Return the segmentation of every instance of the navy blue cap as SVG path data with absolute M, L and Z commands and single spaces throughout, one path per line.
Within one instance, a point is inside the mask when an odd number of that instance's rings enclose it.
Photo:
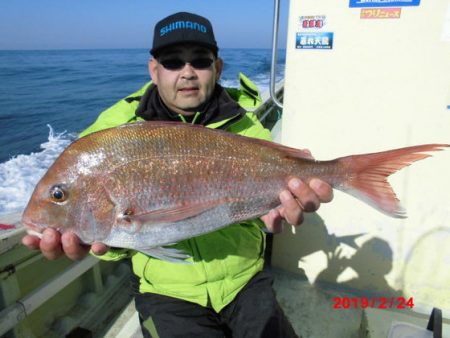
M 209 20 L 201 16 L 186 12 L 179 12 L 164 18 L 155 25 L 153 43 L 150 53 L 155 57 L 162 49 L 176 44 L 187 43 L 192 43 L 203 46 L 211 50 L 217 56 L 218 48 L 214 35 L 212 26 Z

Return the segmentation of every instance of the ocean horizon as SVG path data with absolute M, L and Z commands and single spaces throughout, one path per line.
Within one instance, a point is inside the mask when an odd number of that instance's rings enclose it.
M 139 89 L 150 80 L 147 68 L 147 62 L 150 56 L 147 49 L 133 48 L 131 49 L 60 49 L 38 50 L 0 50 L 0 145 L 0 214 L 16 212 L 23 209 L 38 181 L 64 148 L 77 138 L 78 133 L 91 124 L 100 113 L 122 98 Z M 254 81 L 262 93 L 268 91 L 270 78 L 271 49 L 239 48 L 224 48 L 218 52 L 224 60 L 224 67 L 220 84 L 226 87 L 235 87 L 239 86 L 238 77 L 240 71 Z M 284 79 L 285 50 L 278 50 L 277 81 Z

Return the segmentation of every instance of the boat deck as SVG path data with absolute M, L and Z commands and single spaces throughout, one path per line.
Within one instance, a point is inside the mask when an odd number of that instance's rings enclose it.
M 319 286 L 310 284 L 305 277 L 275 268 L 270 269 L 275 279 L 274 287 L 280 303 L 298 335 L 307 338 L 323 338 L 327 337 L 340 338 L 387 338 L 392 326 L 401 323 L 410 330 L 410 337 L 432 337 L 431 331 L 425 331 L 429 317 L 409 311 L 399 311 L 376 309 L 358 309 L 354 308 L 342 309 L 333 308 L 335 297 L 354 297 L 354 295 L 341 291 L 337 287 L 323 285 Z M 98 336 L 105 338 L 121 338 L 125 337 L 136 338 L 142 338 L 137 312 L 134 307 L 134 302 L 130 301 L 115 321 L 112 326 L 107 328 L 105 332 Z M 444 332 L 450 332 L 450 324 L 444 324 Z M 443 337 L 448 337 L 448 333 L 443 335 Z M 395 337 L 405 337 L 403 336 L 391 336 Z

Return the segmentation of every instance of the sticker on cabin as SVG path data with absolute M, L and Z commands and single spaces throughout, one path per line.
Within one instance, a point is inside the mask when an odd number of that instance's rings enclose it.
M 362 8 L 361 11 L 360 18 L 363 19 L 399 19 L 401 14 L 401 8 Z
M 299 19 L 299 29 L 320 29 L 324 26 L 326 22 L 325 23 L 326 16 L 322 15 L 318 16 L 300 16 Z
M 334 32 L 297 32 L 296 37 L 296 49 L 332 49 L 333 45 L 333 38 Z
M 349 5 L 349 7 L 394 7 L 415 6 L 419 6 L 420 2 L 420 0 L 350 0 Z

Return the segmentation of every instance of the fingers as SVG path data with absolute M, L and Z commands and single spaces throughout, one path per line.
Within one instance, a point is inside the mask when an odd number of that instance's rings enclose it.
M 299 202 L 295 199 L 290 191 L 286 190 L 279 195 L 282 207 L 280 208 L 280 212 L 281 216 L 285 219 L 287 223 L 294 225 L 298 225 L 302 222 L 303 218 L 303 209 Z
M 61 236 L 61 241 L 63 250 L 67 257 L 73 260 L 80 260 L 85 257 L 88 253 L 91 247 L 84 245 L 82 245 L 79 238 L 74 234 L 69 232 L 65 233 Z
M 320 201 L 321 202 L 326 203 L 330 202 L 333 198 L 333 190 L 331 186 L 327 183 L 323 181 L 316 178 L 313 178 L 309 183 L 309 185 L 318 197 Z
M 304 219 L 304 212 L 312 212 L 317 211 L 322 203 L 330 202 L 333 197 L 333 191 L 331 186 L 324 181 L 314 178 L 308 184 L 295 177 L 288 181 L 288 190 L 285 190 L 280 193 L 281 208 L 277 209 L 275 213 L 270 212 L 270 213 L 262 218 L 269 230 L 273 232 L 280 232 L 283 217 L 289 224 L 296 225 L 300 225 Z
M 273 209 L 267 214 L 261 217 L 261 219 L 265 224 L 266 227 L 269 232 L 274 233 L 280 233 L 282 230 L 282 219 L 283 219 L 278 209 Z
M 38 250 L 39 248 L 40 240 L 38 237 L 30 235 L 25 235 L 22 239 L 22 244 L 26 246 L 31 250 Z
M 43 235 L 40 241 L 40 249 L 42 253 L 46 258 L 50 260 L 54 260 L 62 256 L 63 252 L 61 244 L 61 236 L 59 232 L 51 228 L 43 230 Z
M 96 255 L 102 255 L 106 253 L 108 251 L 109 247 L 102 243 L 95 242 L 97 243 L 93 243 L 91 247 L 92 252 Z
M 294 178 L 288 181 L 288 186 L 289 190 L 282 191 L 280 195 L 280 199 L 282 206 L 281 214 L 289 224 L 296 225 L 300 225 L 304 219 L 303 212 L 311 212 L 316 211 L 320 205 L 320 199 L 310 187 L 298 178 Z
M 311 212 L 315 211 L 319 208 L 320 204 L 319 198 L 313 189 L 307 184 L 298 178 L 292 178 L 288 183 L 289 190 L 291 194 L 289 202 L 289 206 L 294 207 L 294 202 L 297 201 L 299 205 L 301 210 L 307 212 Z
M 65 255 L 72 260 L 81 260 L 89 253 L 90 247 L 81 243 L 77 235 L 69 232 L 62 235 L 54 229 L 48 228 L 43 231 L 41 240 L 37 236 L 27 235 L 23 237 L 22 242 L 27 247 L 32 250 L 39 250 L 42 252 L 43 256 L 50 260 L 54 260 L 64 255 Z M 97 245 L 96 249 L 99 255 L 106 252 L 107 248 L 104 244 L 96 243 Z

